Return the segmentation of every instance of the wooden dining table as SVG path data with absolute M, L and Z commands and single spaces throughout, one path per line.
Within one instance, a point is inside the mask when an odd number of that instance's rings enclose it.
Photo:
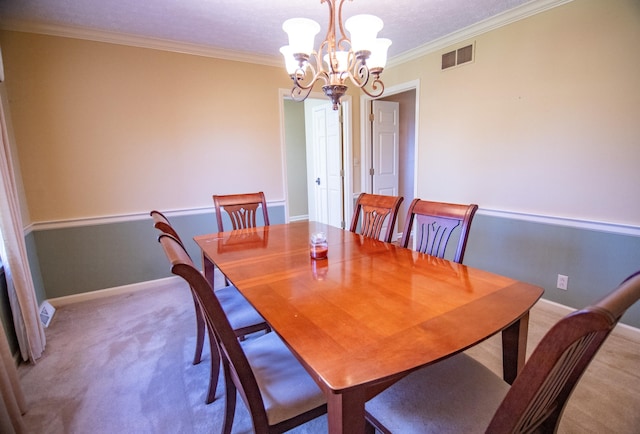
M 529 310 L 544 292 L 542 288 L 510 278 L 424 254 L 320 223 L 306 221 L 197 236 L 193 238 L 201 249 L 205 275 L 213 286 L 215 266 L 244 295 L 283 340 L 317 383 L 327 398 L 329 433 L 354 433 L 365 431 L 365 402 L 412 371 L 439 361 L 473 346 L 498 332 L 502 333 L 504 379 L 511 384 L 525 361 Z M 324 231 L 328 245 L 327 259 L 313 260 L 309 253 L 310 235 Z

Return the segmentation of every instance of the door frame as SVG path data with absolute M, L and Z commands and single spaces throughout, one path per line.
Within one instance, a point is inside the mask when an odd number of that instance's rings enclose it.
M 371 110 L 371 100 L 385 98 L 393 95 L 413 90 L 416 92 L 415 105 L 415 118 L 414 122 L 415 126 L 414 157 L 414 195 L 418 198 L 418 173 L 419 114 L 419 106 L 420 84 L 420 80 L 414 80 L 387 88 L 379 98 L 372 98 L 363 93 L 360 98 L 360 127 L 361 131 L 360 156 L 360 167 L 361 189 L 364 192 L 371 192 L 372 188 L 370 177 L 367 172 L 368 167 L 363 163 L 371 160 L 369 143 L 372 143 L 370 123 L 368 117 Z M 410 202 L 414 198 L 404 198 Z
M 350 217 L 353 213 L 353 173 L 352 116 L 352 98 L 349 94 L 342 97 L 343 122 L 342 127 L 344 184 L 343 185 L 343 204 L 346 228 L 350 223 Z M 282 178 L 285 202 L 285 222 L 289 223 L 289 208 L 288 185 L 285 124 L 284 111 L 284 100 L 291 100 L 291 90 L 279 88 L 278 100 L 280 116 L 280 142 L 282 166 Z M 319 99 L 327 99 L 326 94 L 319 92 L 311 92 L 308 98 Z M 307 185 L 309 177 L 308 173 L 303 182 Z

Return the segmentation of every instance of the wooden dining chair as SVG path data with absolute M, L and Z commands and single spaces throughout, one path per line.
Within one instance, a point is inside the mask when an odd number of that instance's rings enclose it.
M 229 286 L 214 290 L 215 294 L 221 305 L 236 337 L 242 340 L 246 335 L 260 331 L 270 332 L 271 328 L 258 313 L 239 292 L 234 286 Z M 215 334 L 204 319 L 204 314 L 200 303 L 192 289 L 191 293 L 196 303 L 196 317 L 200 312 L 200 316 L 206 326 L 209 337 L 210 356 L 211 362 L 209 386 L 205 402 L 208 404 L 214 401 L 220 371 L 221 359 L 218 346 L 217 346 Z M 158 240 L 160 243 L 162 238 L 170 238 L 181 247 L 185 255 L 189 256 L 186 250 L 180 240 L 167 233 L 164 233 L 159 236 Z M 202 350 L 202 342 L 196 349 L 196 353 L 199 358 L 194 364 L 199 363 Z
M 256 227 L 257 223 L 258 206 L 262 209 L 263 220 L 265 226 L 270 225 L 267 206 L 265 197 L 263 192 L 254 193 L 223 195 L 213 195 L 216 218 L 219 231 L 224 231 L 223 220 L 221 211 L 224 210 L 230 218 L 233 230 L 251 227 Z
M 457 247 L 453 258 L 453 262 L 462 263 L 472 221 L 478 208 L 476 204 L 465 205 L 421 200 L 416 198 L 410 204 L 405 222 L 401 243 L 402 247 L 408 247 L 412 234 L 412 228 L 415 221 L 415 227 L 416 251 L 443 258 L 451 236 L 455 228 L 461 226 Z
M 182 243 L 181 239 L 176 231 L 170 223 L 167 217 L 161 212 L 157 210 L 151 210 L 150 215 L 154 221 L 154 227 L 164 233 L 167 233 L 173 236 L 177 239 Z
M 269 325 L 256 312 L 234 286 L 224 287 L 216 290 L 225 310 L 230 313 L 236 334 L 242 339 L 249 334 L 264 330 L 268 332 L 270 329 Z M 155 210 L 150 213 L 155 222 L 154 226 L 162 232 L 170 235 L 177 239 L 184 248 L 184 244 L 177 232 L 170 223 L 166 216 L 159 211 Z M 194 358 L 194 364 L 199 363 L 201 358 L 202 344 L 204 333 L 204 321 L 196 300 L 194 297 L 194 301 L 196 308 L 196 317 L 198 325 L 198 335 L 196 351 L 196 355 Z M 202 330 L 200 325 L 202 322 Z
M 240 339 L 244 339 L 246 335 L 261 331 L 270 332 L 270 327 L 265 321 L 234 286 L 227 286 L 216 290 L 216 294 L 229 318 L 236 334 Z M 215 341 L 211 339 L 213 335 L 209 329 L 209 343 L 211 364 L 209 388 L 205 402 L 208 404 L 214 401 L 219 374 L 220 359 Z M 193 365 L 201 363 L 204 343 L 206 325 L 199 302 L 192 291 L 196 321 L 196 344 Z M 184 249 L 184 245 L 176 231 L 164 214 L 154 209 L 150 214 L 154 220 L 154 226 L 164 234 L 173 237 Z
M 640 298 L 640 270 L 627 279 L 617 288 L 594 305 L 570 314 L 555 324 L 543 338 L 511 386 L 479 362 L 463 353 L 413 372 L 366 403 L 368 429 L 371 433 L 374 425 L 380 432 L 425 433 L 458 432 L 463 433 L 555 433 L 564 408 L 574 388 L 596 353 L 625 311 Z
M 194 308 L 196 320 L 196 344 L 193 362 L 194 365 L 199 364 L 201 361 L 203 345 L 204 345 L 205 331 L 205 322 L 200 309 L 199 304 L 195 296 L 193 296 Z M 161 212 L 157 210 L 153 210 L 149 213 L 154 222 L 154 227 L 164 233 L 172 236 L 184 246 L 183 242 L 177 232 L 171 224 L 167 217 Z
M 190 258 L 176 240 L 169 236 L 161 236 L 160 241 L 172 265 L 171 271 L 187 281 L 200 303 L 207 322 L 216 335 L 221 354 L 226 386 L 225 419 L 222 433 L 231 433 L 238 390 L 251 416 L 255 433 L 281 433 L 324 414 L 327 410 L 326 401 L 322 392 L 315 382 L 296 358 L 281 340 L 276 333 L 269 333 L 246 341 L 240 345 L 222 306 L 208 282 L 194 266 Z
M 362 220 L 360 223 L 360 231 L 361 235 L 371 238 L 380 239 L 382 230 L 386 222 L 386 231 L 382 240 L 386 242 L 391 242 L 399 208 L 403 200 L 403 196 L 390 196 L 361 193 L 356 202 L 350 228 L 350 232 L 357 232 L 360 216 L 362 213 Z

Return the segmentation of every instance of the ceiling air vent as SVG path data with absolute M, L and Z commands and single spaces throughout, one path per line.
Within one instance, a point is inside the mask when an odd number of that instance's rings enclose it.
M 475 44 L 471 44 L 446 53 L 442 55 L 442 70 L 446 69 L 466 63 L 473 61 L 474 45 Z

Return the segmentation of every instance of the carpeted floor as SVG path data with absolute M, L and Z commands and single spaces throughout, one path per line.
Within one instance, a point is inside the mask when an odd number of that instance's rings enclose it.
M 47 331 L 47 346 L 45 354 L 36 365 L 23 365 L 18 369 L 30 409 L 24 418 L 30 433 L 204 433 L 219 432 L 222 425 L 224 404 L 222 378 L 214 403 L 204 404 L 209 372 L 209 353 L 206 344 L 203 360 L 199 365 L 192 365 L 195 342 L 195 324 L 192 300 L 187 287 L 181 283 L 168 287 L 82 302 L 60 307 Z M 243 404 L 239 400 L 233 433 L 252 433 L 250 418 Z M 326 431 L 326 419 L 320 418 L 295 431 L 301 433 Z
M 192 300 L 188 288 L 181 282 L 158 288 L 87 301 L 60 307 L 47 331 L 47 346 L 45 354 L 36 365 L 23 365 L 18 369 L 30 409 L 24 419 L 30 433 L 216 433 L 221 429 L 224 403 L 222 378 L 218 388 L 216 401 L 208 405 L 204 403 L 209 371 L 208 349 L 200 365 L 192 365 L 195 337 L 195 325 Z M 640 425 L 640 339 L 631 334 L 632 338 L 614 336 L 605 346 L 583 379 L 568 407 L 560 427 L 560 433 L 640 433 Z M 529 348 L 533 348 L 545 331 L 562 315 L 536 306 L 531 315 Z M 500 372 L 500 340 L 494 338 L 471 350 L 472 355 Z M 251 433 L 251 423 L 242 401 L 238 401 L 233 433 Z M 326 433 L 326 417 L 321 417 L 292 431 L 296 433 Z

